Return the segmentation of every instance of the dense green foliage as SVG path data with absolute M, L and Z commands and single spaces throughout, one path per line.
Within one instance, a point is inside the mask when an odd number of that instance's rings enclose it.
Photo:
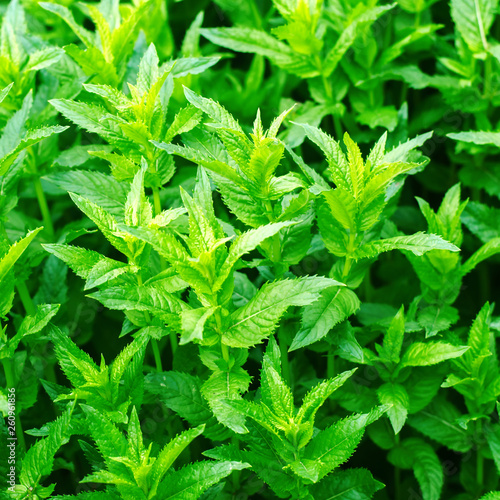
M 500 322 L 494 307 L 500 248 L 500 112 L 500 15 L 499 0 L 399 0 L 393 3 L 372 0 L 105 0 L 98 2 L 14 0 L 0 6 L 0 404 L 4 418 L 0 422 L 0 499 L 156 500 L 335 499 L 348 500 L 500 500 L 500 367 L 496 351 Z

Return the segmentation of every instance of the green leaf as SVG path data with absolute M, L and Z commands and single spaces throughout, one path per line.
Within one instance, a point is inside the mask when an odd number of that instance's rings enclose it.
M 469 349 L 469 346 L 457 346 L 441 341 L 436 341 L 434 342 L 416 342 L 410 345 L 402 357 L 401 362 L 401 367 L 410 366 L 427 366 L 436 364 L 449 359 L 459 357 Z
M 196 499 L 211 486 L 217 483 L 232 472 L 248 468 L 249 464 L 245 463 L 228 461 L 214 462 L 207 461 L 189 465 L 172 473 L 167 475 L 158 487 L 157 496 L 163 500 L 192 500 Z
M 275 339 L 271 338 L 267 347 L 262 366 L 261 375 L 261 383 L 262 399 L 264 403 L 271 408 L 276 418 L 283 422 L 287 422 L 294 417 L 294 408 L 293 395 L 290 388 L 286 384 L 281 375 L 281 370 L 280 361 L 277 355 L 278 349 Z
M 352 454 L 359 443 L 364 433 L 365 427 L 379 418 L 388 409 L 380 407 L 374 409 L 369 413 L 350 416 L 317 433 L 305 449 L 305 458 L 319 462 L 319 471 L 318 478 L 320 479 L 347 460 Z
M 404 308 L 402 306 L 392 320 L 384 336 L 381 355 L 382 358 L 396 364 L 400 362 L 400 355 L 404 339 L 405 327 Z
M 398 110 L 393 106 L 384 106 L 372 110 L 370 109 L 364 111 L 358 115 L 357 119 L 361 124 L 366 125 L 373 129 L 379 127 L 383 127 L 392 132 L 396 127 L 398 123 Z
M 182 372 L 169 371 L 161 373 L 148 373 L 145 380 L 145 387 L 147 391 L 158 396 L 165 405 L 184 419 L 192 426 L 198 426 L 202 424 L 206 424 L 204 435 L 211 439 L 218 440 L 223 440 L 226 432 L 216 420 L 207 402 L 201 394 L 201 382 L 199 378 Z
M 134 357 L 142 361 L 147 343 L 149 339 L 147 335 L 143 334 L 135 337 L 133 341 L 126 346 L 115 358 L 111 366 L 109 379 L 112 391 L 113 391 L 112 398 L 115 400 L 119 400 L 120 392 L 124 392 L 122 387 L 126 387 L 126 382 L 121 386 L 122 380 L 126 374 L 127 370 L 130 366 Z
M 238 366 L 233 366 L 230 370 L 224 371 L 217 369 L 211 375 L 201 388 L 201 393 L 209 403 L 210 407 L 220 423 L 225 425 L 235 432 L 241 434 L 248 432 L 244 422 L 244 416 L 227 403 L 233 400 L 237 400 L 241 398 L 240 394 L 247 391 L 251 380 L 247 372 L 242 368 Z
M 478 264 L 492 256 L 498 254 L 500 251 L 500 236 L 489 241 L 473 254 L 462 266 L 460 270 L 462 275 L 466 275 L 475 268 Z
M 0 175 L 4 175 L 19 155 L 20 152 L 41 141 L 53 135 L 64 131 L 69 127 L 57 126 L 48 126 L 46 127 L 42 127 L 32 130 L 28 130 L 21 139 L 17 142 L 15 147 L 0 159 Z
M 71 434 L 71 430 L 70 423 L 73 406 L 70 405 L 62 416 L 61 416 L 51 424 L 47 437 L 39 441 L 29 448 L 22 461 L 22 469 L 19 478 L 19 483 L 28 488 L 35 489 L 43 477 L 49 475 L 52 471 L 54 464 L 54 456 L 60 447 L 69 441 Z
M 493 457 L 497 470 L 500 471 L 500 426 L 497 424 L 488 424 L 485 429 L 485 437 Z
M 463 142 L 476 144 L 481 145 L 491 145 L 495 146 L 500 147 L 500 132 L 476 131 L 470 131 L 466 132 L 450 133 L 446 135 L 455 140 Z
M 230 274 L 238 260 L 244 255 L 250 252 L 259 246 L 262 242 L 278 233 L 283 228 L 293 225 L 295 223 L 290 221 L 286 221 L 266 225 L 244 232 L 236 238 L 230 248 L 228 256 L 218 273 L 218 277 L 214 284 L 213 289 L 214 292 L 218 291 L 226 279 Z
M 182 332 L 180 342 L 181 345 L 191 342 L 194 340 L 203 340 L 203 330 L 206 322 L 214 313 L 216 309 L 215 307 L 199 307 L 201 308 L 183 310 L 181 314 L 181 324 Z
M 464 359 L 465 362 L 469 361 L 469 366 L 478 361 L 479 358 L 489 356 L 491 353 L 490 349 L 491 343 L 494 337 L 490 329 L 491 315 L 492 311 L 489 303 L 486 303 L 477 315 L 470 330 L 468 340 L 469 351 L 465 354 Z
M 324 153 L 328 162 L 329 167 L 329 171 L 336 186 L 343 189 L 344 191 L 351 192 L 352 183 L 350 178 L 347 160 L 339 144 L 332 138 L 318 128 L 303 124 L 297 124 L 303 127 L 308 138 L 316 144 Z
M 81 405 L 85 415 L 87 428 L 108 466 L 112 471 L 116 462 L 113 458 L 118 457 L 126 456 L 127 444 L 127 440 L 123 434 L 113 422 L 100 412 L 88 405 Z
M 459 319 L 458 312 L 455 308 L 445 304 L 441 306 L 430 305 L 422 309 L 418 312 L 418 321 L 421 326 L 425 328 L 426 334 L 426 338 L 432 337 L 442 331 L 449 329 L 451 325 L 456 323 Z
M 26 236 L 19 240 L 9 247 L 7 253 L 1 257 L 0 262 L 0 282 L 2 282 L 15 263 L 20 257 L 34 238 L 43 228 L 41 227 L 27 233 Z
M 214 57 L 186 57 L 180 58 L 175 60 L 175 64 L 171 72 L 172 76 L 176 78 L 180 78 L 184 77 L 188 75 L 195 75 L 199 74 L 203 72 L 217 63 L 220 59 L 220 57 L 212 56 Z
M 386 153 L 384 157 L 384 161 L 389 162 L 405 162 L 409 161 L 409 156 L 416 148 L 421 146 L 428 140 L 432 137 L 433 133 L 432 131 L 417 136 L 395 147 L 390 151 Z
M 461 415 L 460 411 L 451 403 L 439 396 L 426 407 L 408 418 L 408 424 L 413 427 L 426 436 L 432 439 L 438 443 L 446 446 L 450 449 L 458 452 L 465 453 L 471 449 L 473 445 L 471 435 L 456 423 Z
M 87 290 L 109 282 L 121 275 L 128 272 L 135 271 L 132 267 L 122 262 L 112 260 L 102 257 L 92 268 L 88 274 L 84 289 Z
M 42 305 L 37 305 L 37 307 L 35 315 L 29 315 L 24 318 L 15 336 L 10 340 L 9 345 L 10 349 L 15 350 L 20 341 L 27 336 L 39 333 L 57 313 L 60 307 L 60 304 L 44 304 Z
M 47 251 L 63 261 L 80 277 L 84 279 L 88 279 L 93 268 L 104 260 L 118 263 L 118 261 L 114 261 L 105 257 L 94 251 L 70 245 L 60 244 L 43 244 L 43 248 Z
M 465 208 L 461 218 L 464 225 L 484 243 L 485 243 L 500 236 L 500 210 L 478 202 L 469 202 Z
M 85 352 L 78 348 L 59 328 L 52 326 L 50 332 L 51 338 L 54 344 L 56 356 L 63 371 L 74 387 L 80 387 L 86 385 L 88 381 L 98 380 L 98 369 L 91 357 Z
M 0 141 L 0 158 L 2 158 L 14 150 L 15 150 L 21 141 L 26 131 L 26 125 L 33 102 L 33 95 L 31 90 L 26 96 L 23 101 L 21 108 L 13 114 L 13 116 L 6 122 Z
M 136 85 L 140 93 L 142 94 L 150 90 L 153 84 L 155 83 L 159 76 L 159 60 L 155 45 L 151 43 L 141 59 L 137 76 L 137 81 Z
M 223 334 L 223 342 L 227 345 L 235 347 L 250 347 L 261 342 L 273 332 L 281 316 L 291 305 L 300 306 L 307 305 L 319 299 L 322 290 L 328 287 L 342 285 L 338 282 L 327 278 L 315 277 L 307 277 L 291 280 L 283 280 L 265 284 L 249 302 L 230 316 L 228 325 Z
M 177 297 L 173 292 L 169 292 L 165 290 L 164 283 L 161 282 L 155 283 L 154 282 L 149 285 L 141 285 L 141 286 L 130 284 L 108 288 L 89 294 L 89 297 L 96 299 L 110 309 L 119 310 L 129 310 L 150 311 L 153 315 L 173 321 L 173 319 L 170 315 L 179 315 L 183 310 L 188 308 L 187 304 Z M 178 291 L 177 286 L 173 290 Z
M 302 324 L 301 328 L 294 338 L 290 347 L 289 352 L 311 344 L 320 340 L 327 335 L 330 330 L 336 325 L 343 321 L 356 312 L 359 308 L 361 303 L 356 295 L 352 290 L 342 287 L 330 287 L 321 292 L 321 297 L 310 305 L 305 307 L 302 314 Z
M 326 78 L 331 75 L 344 55 L 354 43 L 358 35 L 361 35 L 368 26 L 375 21 L 387 11 L 395 7 L 393 5 L 379 6 L 361 12 L 356 16 L 349 16 L 350 23 L 344 30 L 336 42 L 327 54 L 326 58 L 323 63 L 323 74 Z
M 419 232 L 412 235 L 406 236 L 397 236 L 363 244 L 355 253 L 356 258 L 368 258 L 375 257 L 383 252 L 395 250 L 409 251 L 418 256 L 420 256 L 432 250 L 445 250 L 457 252 L 461 249 L 437 235 Z
M 275 65 L 303 78 L 311 78 L 318 75 L 319 71 L 309 58 L 302 54 L 295 53 L 284 43 L 278 40 L 264 31 L 248 28 L 212 28 L 200 30 L 201 34 L 210 41 L 218 45 L 240 52 L 259 54 L 268 58 Z
M 423 500 L 439 500 L 443 486 L 444 480 L 444 475 L 441 463 L 436 453 L 429 444 L 418 438 L 411 438 L 404 441 L 399 449 L 391 451 L 392 455 L 402 454 L 409 460 L 422 492 Z
M 314 498 L 329 500 L 337 499 L 348 500 L 370 500 L 377 491 L 381 490 L 384 486 L 382 483 L 374 479 L 371 473 L 365 469 L 358 468 L 354 469 L 339 470 L 328 476 L 318 484 L 313 486 L 311 490 Z
M 489 492 L 489 493 L 481 497 L 479 500 L 500 500 L 500 492 Z
M 58 61 L 64 54 L 64 50 L 60 48 L 56 47 L 47 47 L 47 48 L 39 50 L 31 54 L 30 54 L 28 62 L 25 68 L 25 71 L 37 71 L 48 67 L 52 65 Z
M 151 469 L 151 479 L 152 483 L 150 491 L 150 494 L 154 494 L 163 478 L 182 451 L 197 437 L 202 434 L 205 426 L 201 425 L 195 428 L 187 430 L 179 434 L 170 441 L 160 452 Z
M 172 123 L 168 129 L 163 140 L 168 143 L 176 136 L 189 131 L 197 125 L 201 120 L 202 115 L 201 111 L 194 106 L 188 105 L 180 110 L 176 115 Z
M 143 158 L 141 164 L 141 168 L 137 171 L 131 184 L 125 205 L 125 223 L 130 226 L 145 226 L 149 224 L 153 216 L 153 208 L 145 194 L 144 187 L 144 177 L 148 167 L 147 163 Z
M 105 237 L 115 248 L 128 257 L 134 257 L 129 246 L 120 236 L 118 228 L 118 223 L 116 219 L 112 214 L 91 201 L 76 194 L 70 192 L 70 197 L 80 210 L 92 220 Z
M 346 371 L 331 379 L 324 380 L 307 392 L 302 402 L 302 404 L 297 414 L 297 419 L 300 421 L 314 421 L 315 415 L 318 410 L 330 396 L 335 391 L 340 387 L 355 373 L 356 369 L 352 370 Z
M 187 99 L 192 105 L 209 115 L 212 119 L 229 129 L 243 134 L 242 128 L 229 112 L 223 108 L 220 104 L 210 99 L 205 98 L 197 94 L 184 86 L 184 92 Z
M 0 90 L 0 103 L 3 102 L 6 97 L 9 93 L 14 84 L 14 82 L 12 82 L 4 88 Z
M 385 405 L 393 405 L 388 409 L 387 414 L 390 420 L 395 434 L 398 434 L 402 428 L 406 420 L 410 404 L 408 394 L 406 390 L 402 385 L 395 383 L 385 383 L 377 389 L 377 392 L 380 402 Z
M 243 187 L 245 184 L 243 180 L 236 170 L 227 164 L 193 148 L 180 146 L 172 144 L 161 143 L 156 141 L 151 141 L 155 146 L 166 151 L 171 154 L 175 154 L 204 167 L 213 172 L 217 173 L 235 183 L 235 184 Z
M 341 188 L 336 188 L 338 189 L 328 191 L 323 193 L 330 209 L 332 215 L 336 220 L 344 228 L 351 231 L 355 231 L 358 214 L 358 207 L 355 198 L 347 191 Z
M 494 20 L 498 4 L 498 0 L 451 0 L 451 15 L 457 29 L 469 47 L 474 52 L 482 52 L 488 49 L 487 35 Z
M 74 193 L 90 201 L 116 217 L 122 218 L 124 213 L 124 208 L 127 197 L 128 187 L 125 183 L 118 181 L 113 177 L 96 171 L 72 170 L 65 172 L 59 172 L 51 174 L 45 177 L 46 179 L 60 188 L 72 193 Z
M 62 5 L 48 2 L 40 2 L 40 6 L 44 9 L 57 15 L 63 19 L 74 32 L 87 47 L 92 47 L 94 44 L 94 34 L 77 24 L 70 10 L 66 7 Z
M 130 142 L 123 138 L 123 134 L 116 124 L 110 121 L 107 113 L 104 108 L 93 104 L 89 104 L 63 99 L 53 99 L 48 102 L 58 111 L 69 120 L 88 131 L 94 133 L 98 134 L 110 142 L 119 145 L 127 146 Z

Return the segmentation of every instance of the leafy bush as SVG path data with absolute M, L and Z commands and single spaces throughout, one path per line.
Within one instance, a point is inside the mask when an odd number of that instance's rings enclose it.
M 88 2 L 12 0 L 0 8 L 0 358 L 2 365 L 0 478 L 1 498 L 109 500 L 344 499 L 500 500 L 500 371 L 496 349 L 500 320 L 494 313 L 500 248 L 499 93 L 499 2 L 478 0 L 376 2 L 339 0 L 149 0 Z

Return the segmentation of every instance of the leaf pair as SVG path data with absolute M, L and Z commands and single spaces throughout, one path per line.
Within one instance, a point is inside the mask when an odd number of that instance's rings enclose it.
M 375 344 L 377 355 L 365 347 L 364 351 L 364 363 L 375 367 L 384 383 L 377 390 L 377 395 L 381 403 L 392 406 L 387 413 L 390 420 L 395 434 L 399 433 L 406 421 L 409 412 L 413 412 L 412 397 L 414 392 L 413 379 L 408 379 L 408 375 L 413 371 L 422 367 L 433 366 L 449 359 L 458 358 L 466 356 L 470 346 L 456 345 L 443 341 L 419 341 L 413 338 L 411 343 L 405 340 L 405 321 L 403 308 L 401 308 L 393 319 L 384 334 L 382 344 Z M 432 389 L 434 383 L 430 380 L 430 391 L 416 397 L 427 401 L 422 405 L 428 404 L 435 394 Z M 441 376 L 438 372 L 435 377 L 438 383 L 442 380 Z M 419 410 L 422 403 L 418 403 Z
M 204 424 L 180 433 L 165 445 L 156 456 L 152 455 L 152 441 L 147 448 L 143 441 L 143 436 L 136 408 L 133 407 L 127 426 L 127 437 L 125 437 L 118 427 L 92 407 L 86 405 L 82 407 L 86 415 L 88 431 L 105 459 L 106 467 L 96 471 L 84 478 L 83 482 L 102 483 L 112 485 L 124 500 L 141 499 L 147 500 L 158 499 L 197 499 L 211 486 L 230 474 L 233 470 L 245 469 L 249 465 L 235 461 L 198 462 L 187 465 L 177 470 L 172 470 L 172 465 L 186 447 L 197 437 L 203 433 Z
M 419 255 L 436 248 L 458 251 L 458 248 L 436 235 L 419 233 L 409 236 L 399 236 L 378 240 L 367 241 L 366 235 L 370 235 L 370 230 L 375 226 L 388 202 L 387 198 L 388 188 L 397 176 L 410 172 L 421 165 L 399 160 L 409 154 L 404 145 L 389 153 L 385 152 L 386 134 L 382 137 L 374 147 L 364 163 L 358 147 L 346 133 L 344 140 L 347 150 L 347 158 L 338 143 L 325 133 L 314 127 L 302 125 L 307 135 L 325 154 L 328 164 L 328 172 L 336 187 L 327 191 L 321 181 L 312 187 L 320 195 L 318 210 L 318 223 L 325 245 L 334 255 L 351 259 L 374 258 L 383 252 L 396 249 L 407 250 Z
M 241 451 L 231 445 L 226 445 L 205 454 L 215 458 L 230 458 L 248 461 L 259 476 L 280 496 L 290 496 L 294 498 L 305 498 L 310 485 L 320 481 L 333 470 L 348 459 L 361 439 L 366 426 L 380 417 L 387 408 L 375 408 L 369 413 L 350 416 L 320 431 L 315 432 L 314 423 L 316 413 L 334 391 L 340 387 L 355 371 L 345 372 L 332 379 L 325 380 L 309 391 L 304 398 L 301 407 L 297 410 L 294 405 L 292 392 L 281 377 L 280 350 L 271 336 L 263 361 L 261 376 L 261 399 L 253 401 L 243 400 L 231 402 L 232 406 L 253 422 L 247 424 L 250 432 L 242 437 L 247 443 L 247 448 Z M 330 488 L 334 486 L 336 481 L 332 479 Z

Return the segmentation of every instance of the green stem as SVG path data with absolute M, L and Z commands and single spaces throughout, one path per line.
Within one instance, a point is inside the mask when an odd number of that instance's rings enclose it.
M 372 294 L 373 290 L 370 277 L 370 268 L 368 268 L 363 283 L 364 301 L 367 302 L 371 302 L 372 298 Z
M 22 281 L 16 284 L 17 288 L 19 297 L 27 314 L 32 316 L 36 314 L 36 309 L 31 298 L 25 281 Z
M 491 295 L 491 286 L 490 273 L 488 267 L 483 265 L 477 269 L 479 279 L 480 293 L 481 299 L 481 303 L 484 303 L 490 299 Z
M 417 11 L 415 14 L 415 19 L 414 28 L 417 29 L 419 28 L 421 20 L 421 11 Z
M 394 469 L 394 500 L 400 500 L 401 496 L 401 470 L 397 465 Z M 395 434 L 395 439 L 396 447 L 398 447 L 400 443 L 400 438 L 399 434 Z
M 233 489 L 234 493 L 236 493 L 240 491 L 241 471 L 237 470 L 236 470 L 231 474 L 232 478 Z M 232 446 L 239 450 L 239 440 L 236 436 L 232 436 L 231 439 Z
M 37 175 L 33 181 L 36 194 L 43 221 L 44 227 L 48 234 L 51 240 L 54 240 L 55 234 L 49 208 L 47 202 L 40 179 Z
M 168 55 L 172 55 L 175 50 L 175 43 L 174 38 L 170 24 L 169 5 L 169 0 L 165 0 L 166 17 L 164 25 L 163 23 L 162 34 L 164 40 L 164 44 L 168 47 Z
M 16 284 L 18 295 L 25 310 L 26 314 L 33 316 L 36 314 L 36 308 L 32 300 L 28 289 L 24 280 Z M 56 375 L 55 371 L 54 364 L 48 361 L 44 369 L 44 370 L 46 380 L 56 383 Z
M 162 210 L 161 205 L 161 201 L 158 187 L 152 187 L 153 194 L 154 212 L 155 216 L 161 213 Z M 178 345 L 177 336 L 173 330 L 169 335 L 169 339 L 171 347 L 172 352 L 172 356 L 174 355 L 177 349 Z M 160 254 L 160 265 L 162 270 L 165 270 L 167 266 L 164 257 Z
M 483 482 L 484 470 L 483 466 L 484 464 L 484 460 L 481 452 L 479 448 L 477 454 L 476 475 L 476 479 L 479 486 L 482 487 Z
M 11 388 L 15 388 L 15 384 L 14 377 L 11 360 L 10 358 L 3 358 L 2 363 L 4 370 L 6 379 L 7 389 Z M 18 411 L 15 408 L 15 431 L 17 439 L 22 451 L 26 451 L 26 445 L 22 425 Z
M 175 355 L 178 345 L 177 336 L 175 332 L 173 331 L 171 332 L 170 332 L 169 336 L 170 346 L 171 344 L 172 355 Z
M 476 457 L 476 480 L 480 489 L 479 493 L 482 493 L 482 489 L 484 477 L 484 459 L 481 450 L 481 448 L 478 444 L 476 452 L 477 456 Z M 478 442 L 482 437 L 482 422 L 479 418 L 476 423 L 476 428 L 477 438 Z
M 266 212 L 266 215 L 268 219 L 271 223 L 274 222 L 274 214 L 272 205 L 270 201 L 271 200 L 265 200 L 264 203 L 265 208 Z
M 343 131 L 342 124 L 340 117 L 336 114 L 335 115 L 334 113 L 333 118 L 335 133 L 337 137 L 337 141 L 340 141 L 343 135 Z
M 152 338 L 151 343 L 153 354 L 155 360 L 156 370 L 161 373 L 163 370 L 159 345 L 156 339 Z M 151 318 L 148 311 L 145 311 L 144 313 L 147 323 L 151 323 Z M 138 281 L 138 286 L 142 286 L 143 282 L 142 277 L 139 273 L 137 277 Z
M 278 334 L 278 339 L 281 357 L 282 371 L 282 375 L 284 380 L 288 386 L 291 386 L 291 375 L 288 356 L 288 347 L 284 333 L 282 328 L 280 327 Z
M 224 361 L 228 362 L 229 360 L 229 350 L 227 345 L 225 345 L 221 340 L 221 350 Z
M 492 63 L 492 58 L 490 54 L 487 54 L 484 64 L 484 82 L 483 95 L 486 99 L 490 97 L 491 89 L 491 85 Z
M 57 383 L 57 378 L 55 368 L 55 366 L 53 362 L 47 362 L 46 366 L 45 364 L 44 372 L 46 380 L 53 383 Z
M 373 109 L 375 106 L 375 96 L 374 89 L 369 89 L 368 93 L 370 105 Z
M 327 98 L 331 101 L 333 101 L 333 93 L 331 85 L 326 76 L 322 73 L 322 77 L 321 75 L 323 85 Z
M 352 266 L 352 259 L 351 257 L 347 255 L 345 259 L 345 261 L 342 275 L 342 279 L 346 279 L 349 274 L 350 270 Z
M 356 234 L 351 229 L 347 246 L 347 253 L 345 259 L 343 271 L 342 276 L 342 280 L 344 280 L 348 277 L 350 270 L 352 266 L 353 260 L 351 256 L 355 249 L 355 244 Z
M 328 352 L 327 359 L 327 378 L 329 379 L 334 378 L 336 373 L 334 372 L 336 371 L 335 364 L 335 357 L 333 348 L 330 348 Z
M 408 89 L 408 85 L 405 83 L 402 84 L 400 103 L 400 106 L 402 106 L 405 102 L 407 99 Z
M 156 339 L 152 339 L 152 348 L 155 361 L 156 369 L 159 373 L 163 371 L 161 357 L 158 341 Z
M 337 369 L 335 355 L 335 348 L 332 346 L 330 346 L 327 352 L 327 362 L 326 375 L 327 379 L 331 379 L 335 378 Z M 329 400 L 329 406 L 331 414 L 335 413 L 338 405 L 336 400 L 330 397 Z
M 323 71 L 323 67 L 320 56 L 319 54 L 315 54 L 315 63 L 319 73 L 320 73 L 322 82 L 326 97 L 330 102 L 330 104 L 334 105 L 333 98 L 333 90 L 330 82 L 326 76 Z M 332 113 L 331 115 L 333 119 L 333 124 L 336 137 L 337 140 L 341 140 L 343 133 L 342 123 L 340 117 L 336 114 Z
M 254 26 L 257 28 L 262 29 L 262 19 L 256 3 L 253 0 L 249 2 L 252 13 L 252 15 L 254 19 Z
M 217 308 L 214 315 L 216 323 L 217 331 L 218 335 L 219 334 L 222 357 L 226 363 L 229 361 L 230 354 L 229 356 L 229 350 L 227 345 L 223 343 L 222 338 L 223 333 L 222 328 L 222 320 L 220 308 Z
M 161 201 L 158 187 L 153 187 L 152 189 L 153 193 L 153 197 L 154 207 L 155 216 L 161 213 L 162 209 L 161 208 Z
M 281 242 L 279 234 L 275 234 L 275 235 L 271 237 L 272 245 L 271 254 L 272 252 L 271 259 L 274 265 L 276 279 L 281 279 L 284 272 L 283 267 L 279 265 L 281 261 Z M 267 218 L 272 224 L 275 220 L 272 204 L 271 204 L 270 200 L 265 200 L 264 204 L 266 212 Z

